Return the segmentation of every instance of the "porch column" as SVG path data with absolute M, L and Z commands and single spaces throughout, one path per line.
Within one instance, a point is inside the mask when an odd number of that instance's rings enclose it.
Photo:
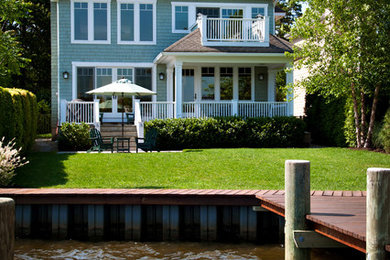
M 153 64 L 152 71 L 152 91 L 157 93 L 157 65 L 155 64 Z M 157 101 L 157 95 L 152 95 L 152 101 L 155 102 Z
M 169 118 L 173 118 L 174 112 L 172 102 L 173 102 L 173 68 L 171 67 L 167 67 L 166 71 L 167 79 L 167 101 L 172 103 L 169 106 L 168 104 L 168 116 Z
M 66 122 L 66 115 L 67 105 L 67 101 L 64 99 L 62 99 L 60 103 L 60 126 L 61 124 Z
M 267 98 L 268 102 L 275 102 L 276 98 L 276 75 L 278 71 L 276 70 L 270 70 L 269 68 L 268 73 L 268 96 Z
M 234 115 L 235 116 L 239 114 L 238 111 L 239 90 L 239 70 L 237 66 L 234 66 L 233 69 L 233 91 L 232 110 L 232 115 Z
M 293 114 L 294 99 L 293 101 L 294 96 L 293 85 L 293 68 L 290 64 L 286 64 L 286 69 L 287 67 L 290 71 L 286 73 L 286 85 L 290 85 L 290 88 L 289 86 L 287 96 L 288 108 L 288 116 L 293 116 L 294 112 Z
M 173 102 L 173 68 L 171 67 L 167 67 L 166 71 L 167 79 L 167 101 L 169 102 Z
M 175 99 L 176 103 L 175 110 L 175 118 L 181 118 L 182 116 L 182 67 L 183 63 L 179 61 L 178 60 L 175 64 Z

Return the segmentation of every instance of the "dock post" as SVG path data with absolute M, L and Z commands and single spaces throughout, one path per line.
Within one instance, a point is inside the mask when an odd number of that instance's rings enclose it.
M 299 260 L 310 259 L 310 249 L 297 247 L 294 241 L 294 230 L 307 230 L 308 228 L 305 216 L 310 213 L 310 162 L 303 160 L 287 160 L 285 163 L 285 221 L 286 219 L 285 228 L 285 260 Z
M 9 260 L 14 259 L 14 248 L 15 226 L 15 205 L 14 201 L 10 198 L 0 198 L 0 242 L 1 240 L 0 247 L 0 259 Z
M 374 260 L 385 259 L 386 255 L 385 246 L 390 244 L 390 207 L 389 209 L 390 201 L 390 169 L 380 168 L 368 168 L 367 173 L 367 186 L 366 209 L 367 214 L 366 223 L 366 243 L 367 259 Z

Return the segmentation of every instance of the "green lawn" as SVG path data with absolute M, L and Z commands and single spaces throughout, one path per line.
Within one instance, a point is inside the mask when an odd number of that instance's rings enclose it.
M 311 189 L 318 190 L 366 190 L 366 170 L 370 167 L 383 167 L 390 168 L 390 155 L 366 151 L 361 151 L 342 148 L 322 148 L 320 149 L 221 149 L 187 150 L 181 153 L 150 153 L 128 154 L 72 154 L 36 153 L 29 156 L 30 164 L 18 170 L 15 184 L 20 187 L 61 188 L 178 188 L 201 189 L 284 189 L 284 162 L 288 159 L 303 159 L 311 161 Z

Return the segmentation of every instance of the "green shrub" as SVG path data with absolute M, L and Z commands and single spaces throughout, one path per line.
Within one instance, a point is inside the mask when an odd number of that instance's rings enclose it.
M 345 99 L 341 98 L 337 99 L 329 100 L 317 95 L 306 95 L 306 114 L 305 121 L 307 125 L 307 131 L 311 132 L 313 143 L 321 145 L 344 147 L 346 146 L 346 133 L 349 133 L 349 128 L 345 128 L 346 117 L 345 113 L 345 109 L 349 109 L 346 105 Z
M 51 113 L 50 106 L 48 102 L 44 100 L 42 100 L 38 102 L 38 111 L 37 130 L 37 134 L 43 134 L 50 133 L 51 131 Z
M 209 148 L 258 147 L 298 147 L 302 146 L 303 137 L 305 125 L 303 121 L 299 119 L 291 117 L 259 118 L 253 118 L 245 119 L 237 117 L 231 117 L 227 118 L 201 118 L 154 120 L 145 123 L 145 131 L 151 128 L 155 128 L 158 130 L 157 145 L 160 150 L 176 149 Z
M 3 136 L 6 138 L 6 141 L 10 141 L 11 139 L 15 137 L 15 111 L 13 108 L 13 102 L 12 97 L 8 90 L 4 88 L 0 87 L 0 137 Z
M 383 120 L 382 127 L 379 133 L 378 137 L 380 141 L 380 142 L 387 153 L 390 153 L 390 107 L 387 111 Z
M 28 151 L 32 146 L 34 142 L 36 134 L 37 116 L 37 105 L 35 95 L 26 90 L 18 89 L 8 89 L 0 87 L 0 136 L 4 136 L 6 141 L 9 141 L 14 138 L 17 147 L 22 147 L 23 151 L 24 152 Z
M 380 133 L 382 128 L 382 124 L 379 122 L 375 122 L 374 124 L 372 136 L 372 148 L 379 149 L 383 149 L 383 145 L 380 137 Z
M 68 151 L 73 151 L 86 150 L 91 147 L 91 141 L 89 138 L 89 132 L 90 128 L 88 124 L 84 123 L 80 124 L 72 123 L 63 123 L 60 129 L 58 138 L 58 142 L 59 150 Z

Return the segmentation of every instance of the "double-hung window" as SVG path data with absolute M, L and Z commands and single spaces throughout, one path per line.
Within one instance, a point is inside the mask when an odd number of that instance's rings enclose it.
M 110 44 L 110 0 L 71 0 L 71 43 L 97 43 Z
M 156 44 L 156 0 L 118 0 L 118 44 Z
M 185 32 L 189 29 L 188 14 L 188 6 L 175 6 L 174 9 L 175 12 L 173 16 L 174 20 L 174 30 L 177 32 L 181 32 L 181 31 Z

